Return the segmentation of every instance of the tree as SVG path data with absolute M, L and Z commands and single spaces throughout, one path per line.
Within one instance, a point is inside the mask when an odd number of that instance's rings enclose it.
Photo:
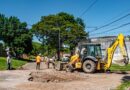
M 128 37 L 130 41 L 130 34 Z
M 3 16 L 5 15 L 0 14 L 0 35 L 2 40 L 4 41 L 5 45 L 11 47 L 16 53 L 17 54 L 22 53 L 26 53 L 28 54 L 32 49 L 32 35 L 31 31 L 27 28 L 27 26 L 26 22 L 20 22 L 20 20 L 16 17 L 13 16 L 9 17 L 10 18 Z
M 36 55 L 43 52 L 42 48 L 42 44 L 37 42 L 33 42 L 33 44 L 32 42 L 33 48 L 31 52 L 32 55 Z
M 60 13 L 46 16 L 42 16 L 40 21 L 33 25 L 32 30 L 33 32 L 42 43 L 44 46 L 48 46 L 52 49 L 57 49 L 58 45 L 58 35 L 60 32 L 60 40 L 61 46 L 59 47 L 62 47 L 62 45 L 68 45 L 70 47 L 71 51 L 77 44 L 81 39 L 86 38 L 87 34 L 85 31 L 85 26 L 82 19 L 78 18 L 75 18 L 74 16 L 67 13 L 62 12 Z

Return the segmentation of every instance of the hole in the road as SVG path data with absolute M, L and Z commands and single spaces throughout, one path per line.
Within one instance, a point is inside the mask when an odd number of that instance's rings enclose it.
M 37 82 L 44 82 L 42 83 L 49 82 L 65 82 L 72 81 L 83 80 L 86 79 L 75 74 L 67 73 L 63 73 L 57 72 L 59 73 L 47 73 L 43 72 L 37 73 L 38 72 L 34 72 L 30 74 L 31 77 L 27 80 Z

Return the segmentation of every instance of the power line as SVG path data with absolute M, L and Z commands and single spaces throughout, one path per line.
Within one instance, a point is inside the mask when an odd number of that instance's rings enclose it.
M 111 20 L 115 19 L 120 16 L 127 12 L 127 14 L 130 10 L 130 8 L 128 9 L 127 9 L 124 11 L 115 16 L 106 22 L 113 21 Z
M 85 14 L 96 4 L 98 0 L 95 0 L 86 10 L 78 17 L 81 17 Z M 28 24 L 29 26 L 33 26 L 34 25 Z
M 127 14 L 130 10 L 130 8 L 127 9 L 115 16 L 109 20 L 107 22 L 111 21 L 117 18 L 127 12 Z M 97 27 L 100 27 L 101 26 L 97 26 L 94 30 L 96 29 L 97 31 Z M 92 32 L 93 32 L 93 31 L 92 30 Z M 90 31 L 90 33 L 91 33 L 91 32 Z
M 130 13 L 127 14 L 111 22 L 100 27 L 91 31 L 90 33 L 94 32 L 100 29 L 108 26 L 112 24 L 125 18 L 129 16 L 130 16 Z
M 99 28 L 95 26 L 87 26 L 89 27 L 85 27 L 88 28 Z
M 98 0 L 95 0 L 86 10 L 78 17 L 81 17 L 85 14 L 96 4 Z
M 112 31 L 116 29 L 117 29 L 121 28 L 130 24 L 130 22 L 123 24 L 115 28 L 111 29 L 98 33 L 90 34 L 91 35 L 95 35 L 105 33 Z

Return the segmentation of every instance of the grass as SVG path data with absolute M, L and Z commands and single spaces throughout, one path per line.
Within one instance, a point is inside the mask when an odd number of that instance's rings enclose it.
M 121 66 L 114 64 L 113 64 L 110 69 L 112 71 L 120 71 L 125 72 L 126 71 L 130 71 L 130 64 L 129 64 L 125 66 Z M 122 84 L 118 86 L 116 90 L 126 90 L 129 86 L 130 88 L 130 81 L 124 81 L 121 83 Z
M 121 66 L 114 64 L 113 63 L 110 69 L 112 71 L 130 71 L 130 64 L 129 64 L 125 66 Z
M 18 60 L 16 59 L 12 59 L 12 66 L 15 70 L 16 69 L 27 63 L 27 61 Z M 6 58 L 4 57 L 0 57 L 0 70 L 6 70 L 7 68 Z
M 128 87 L 130 87 L 130 81 L 124 81 L 121 85 L 117 87 L 117 90 L 127 90 Z

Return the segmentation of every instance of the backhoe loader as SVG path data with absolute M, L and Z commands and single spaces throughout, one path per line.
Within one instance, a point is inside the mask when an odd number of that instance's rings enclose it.
M 127 65 L 129 61 L 126 47 L 125 42 L 125 40 L 123 34 L 119 34 L 115 41 L 109 46 L 110 47 L 106 49 L 106 55 L 104 59 L 102 59 L 101 46 L 101 44 L 93 43 L 89 43 L 83 44 L 79 46 L 78 47 L 80 53 L 78 54 L 80 55 L 74 55 L 71 57 L 69 62 L 66 62 L 68 63 L 62 61 L 57 63 L 58 68 L 56 67 L 57 70 L 62 70 L 64 69 L 68 71 L 71 71 L 75 69 L 81 69 L 86 73 L 94 73 L 95 71 L 99 71 L 101 70 L 106 71 L 110 69 L 112 62 L 114 53 L 117 47 L 118 46 L 119 46 L 121 53 L 123 57 L 123 59 L 119 62 L 125 65 Z M 82 56 L 81 53 L 83 48 L 85 48 L 84 54 Z

